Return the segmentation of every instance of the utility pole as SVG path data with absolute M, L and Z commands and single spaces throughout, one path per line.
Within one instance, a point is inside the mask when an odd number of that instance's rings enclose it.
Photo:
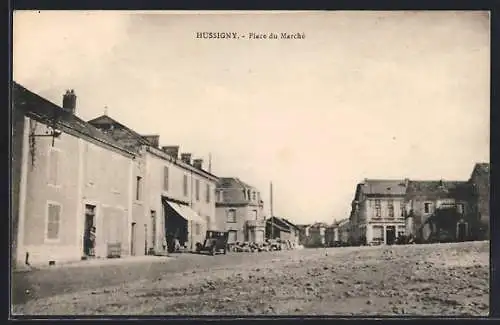
M 211 173 L 212 165 L 212 157 L 211 153 L 209 153 L 209 157 L 208 168 L 208 172 Z
M 271 227 L 271 239 L 274 239 L 274 222 L 273 201 L 273 185 L 271 181 L 270 184 L 270 209 Z

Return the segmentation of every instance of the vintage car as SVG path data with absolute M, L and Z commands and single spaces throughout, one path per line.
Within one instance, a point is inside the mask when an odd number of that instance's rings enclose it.
M 209 253 L 213 255 L 220 253 L 226 254 L 227 250 L 228 236 L 228 232 L 218 231 L 212 231 L 210 230 L 206 232 L 206 237 L 203 244 L 199 243 L 196 244 L 196 253 Z

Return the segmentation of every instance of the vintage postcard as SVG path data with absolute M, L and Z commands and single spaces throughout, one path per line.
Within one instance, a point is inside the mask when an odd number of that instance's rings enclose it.
M 11 314 L 29 316 L 143 315 L 326 316 L 487 316 L 489 312 L 490 74 L 490 16 L 488 11 L 246 11 L 15 11 L 13 17 L 11 280 Z

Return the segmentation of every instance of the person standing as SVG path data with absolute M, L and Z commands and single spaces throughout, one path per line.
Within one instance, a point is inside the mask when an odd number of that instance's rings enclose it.
M 96 236 L 96 228 L 97 227 L 93 226 L 90 228 L 89 239 L 89 256 L 95 257 Z

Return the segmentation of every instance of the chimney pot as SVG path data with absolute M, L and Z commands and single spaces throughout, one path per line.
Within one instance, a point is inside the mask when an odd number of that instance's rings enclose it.
M 179 147 L 180 146 L 163 146 L 161 149 L 167 154 L 172 157 L 176 159 L 178 159 Z
M 194 159 L 193 162 L 193 166 L 198 169 L 202 170 L 203 164 L 203 159 Z
M 147 140 L 153 147 L 158 148 L 159 146 L 159 135 L 142 135 L 143 139 Z
M 70 92 L 70 90 L 66 90 L 66 92 L 63 96 L 63 110 L 72 114 L 74 114 L 76 110 L 76 101 L 77 97 L 75 94 L 73 88 Z
M 181 159 L 184 163 L 191 164 L 191 160 L 192 154 L 190 153 L 182 153 L 181 155 Z

